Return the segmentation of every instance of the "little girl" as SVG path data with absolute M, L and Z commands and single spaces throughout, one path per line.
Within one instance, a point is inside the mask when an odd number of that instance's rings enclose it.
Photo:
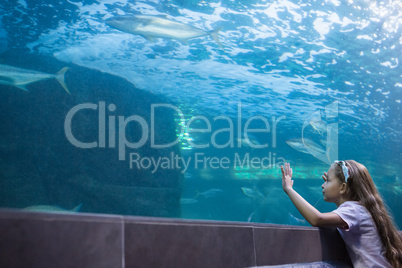
M 322 176 L 325 181 L 322 186 L 325 201 L 335 203 L 338 208 L 332 212 L 326 213 L 319 212 L 316 208 L 311 205 L 293 189 L 292 170 L 289 163 L 285 163 L 285 168 L 281 165 L 282 177 L 282 188 L 302 215 L 312 226 L 319 227 L 328 227 L 337 228 L 345 243 L 354 267 L 362 267 L 366 268 L 371 267 L 402 267 L 402 241 L 385 208 L 383 200 L 378 192 L 368 171 L 365 166 L 353 160 L 335 161 L 331 166 L 327 173 Z

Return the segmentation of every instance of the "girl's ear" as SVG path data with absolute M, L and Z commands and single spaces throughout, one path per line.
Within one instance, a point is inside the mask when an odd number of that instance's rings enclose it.
M 346 192 L 346 187 L 347 187 L 346 183 L 342 183 L 340 186 L 340 194 L 345 194 Z

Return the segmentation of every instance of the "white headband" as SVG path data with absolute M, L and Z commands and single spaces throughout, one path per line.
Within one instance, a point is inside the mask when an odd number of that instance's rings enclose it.
M 336 161 L 334 162 L 341 166 L 345 179 L 346 184 L 347 182 L 348 177 L 349 179 L 349 171 L 344 161 L 337 161 L 339 160 Z

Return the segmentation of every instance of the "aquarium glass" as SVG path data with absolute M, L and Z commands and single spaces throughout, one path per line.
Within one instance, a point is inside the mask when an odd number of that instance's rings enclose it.
M 0 92 L 1 96 L 0 161 L 0 208 L 62 213 L 91 213 L 299 225 L 309 226 L 282 190 L 280 166 L 288 161 L 293 169 L 294 189 L 321 212 L 329 212 L 336 208 L 335 204 L 324 202 L 322 193 L 323 175 L 335 160 L 356 160 L 366 166 L 398 225 L 402 226 L 402 170 L 401 129 L 402 72 L 399 64 L 402 48 L 402 5 L 400 1 L 350 0 L 301 1 L 297 0 L 142 0 L 91 0 L 81 1 L 20 0 L 0 2 Z

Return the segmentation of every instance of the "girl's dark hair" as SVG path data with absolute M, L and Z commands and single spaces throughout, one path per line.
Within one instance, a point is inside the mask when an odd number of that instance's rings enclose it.
M 348 160 L 344 161 L 349 171 L 349 178 L 347 179 L 346 196 L 347 200 L 353 201 L 357 201 L 368 210 L 376 226 L 385 249 L 385 256 L 393 267 L 402 268 L 402 241 L 399 235 L 391 217 L 386 208 L 382 198 L 377 189 L 366 167 L 363 165 L 353 160 Z M 333 163 L 336 177 L 343 183 L 346 181 L 340 165 L 335 163 Z

